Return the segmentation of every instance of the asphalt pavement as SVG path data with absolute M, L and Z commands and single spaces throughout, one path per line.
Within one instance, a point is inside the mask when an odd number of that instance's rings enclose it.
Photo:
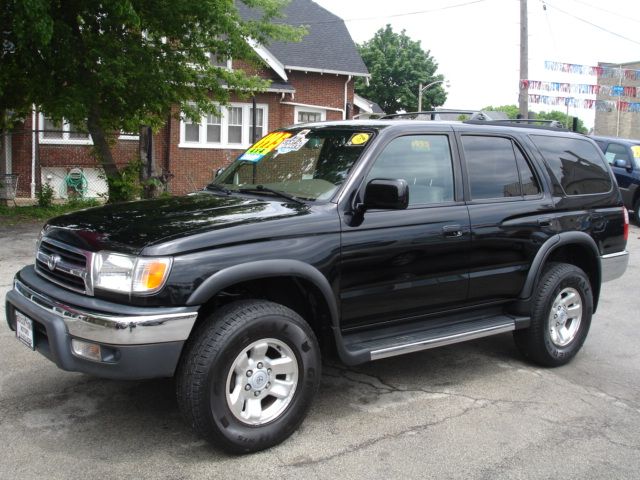
M 545 370 L 526 362 L 517 351 L 509 334 L 375 362 L 351 368 L 332 361 L 324 364 L 321 389 L 312 410 L 300 429 L 288 441 L 267 451 L 247 456 L 233 456 L 220 452 L 197 437 L 179 418 L 172 379 L 136 382 L 111 381 L 63 371 L 17 341 L 0 312 L 0 479 L 142 479 L 232 478 L 237 479 L 386 479 L 415 478 L 454 479 L 640 479 L 640 295 L 640 228 L 632 227 L 628 249 L 632 253 L 630 266 L 623 278 L 603 285 L 600 306 L 583 349 L 569 366 Z M 0 300 L 10 288 L 14 272 L 32 261 L 39 224 L 0 225 Z

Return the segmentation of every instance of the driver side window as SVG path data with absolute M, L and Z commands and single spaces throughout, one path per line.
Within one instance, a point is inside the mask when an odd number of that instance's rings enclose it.
M 397 138 L 391 141 L 384 149 L 375 161 L 366 179 L 366 184 L 374 179 L 403 179 L 407 182 L 409 189 L 409 206 L 435 204 L 453 201 L 454 195 L 452 159 L 448 136 L 444 135 L 412 135 Z

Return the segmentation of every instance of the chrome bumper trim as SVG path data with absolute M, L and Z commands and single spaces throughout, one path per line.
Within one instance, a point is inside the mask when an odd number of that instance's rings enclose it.
M 624 251 L 618 252 L 601 256 L 601 272 L 602 282 L 607 282 L 621 277 L 626 271 L 629 261 L 629 254 L 626 250 Z
M 14 283 L 14 291 L 35 305 L 60 317 L 64 322 L 70 335 L 83 339 L 101 343 L 116 345 L 131 345 L 183 341 L 188 338 L 197 317 L 197 312 L 185 312 L 154 314 L 117 316 L 96 312 L 85 311 L 71 307 L 35 291 L 16 279 Z

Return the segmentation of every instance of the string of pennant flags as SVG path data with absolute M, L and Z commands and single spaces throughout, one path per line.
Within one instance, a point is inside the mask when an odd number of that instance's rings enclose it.
M 623 78 L 636 81 L 640 80 L 640 70 L 636 69 L 627 69 L 619 67 L 603 66 L 591 66 L 559 62 L 549 61 L 544 61 L 545 69 L 558 72 L 586 75 L 591 75 L 598 76 L 602 78 L 613 78 L 618 79 Z
M 544 95 L 530 94 L 528 96 L 530 103 L 573 107 L 571 108 L 592 109 L 599 111 L 610 112 L 618 110 L 622 112 L 629 112 L 640 113 L 640 102 L 632 102 L 603 100 L 585 99 L 569 97 Z
M 597 95 L 637 98 L 640 92 L 640 88 L 631 86 L 613 85 L 603 85 L 583 84 L 552 82 L 523 79 L 520 83 L 522 88 L 540 91 L 568 93 L 574 94 Z

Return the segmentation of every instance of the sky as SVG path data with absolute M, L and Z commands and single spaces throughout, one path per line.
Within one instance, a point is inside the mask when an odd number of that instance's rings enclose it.
M 459 109 L 479 109 L 488 105 L 498 106 L 518 103 L 520 28 L 520 0 L 374 0 L 314 0 L 321 6 L 344 19 L 354 42 L 361 43 L 372 38 L 376 31 L 389 23 L 397 33 L 404 29 L 409 37 L 420 41 L 423 50 L 428 51 L 438 64 L 438 70 L 449 82 L 448 97 L 444 107 Z M 529 80 L 586 84 L 596 84 L 596 77 L 562 73 L 545 69 L 544 62 L 549 61 L 595 66 L 600 62 L 621 63 L 640 61 L 640 0 L 528 0 L 529 34 Z M 589 128 L 593 125 L 595 111 L 570 107 L 569 113 L 582 119 Z M 530 104 L 529 109 L 534 111 L 553 110 L 567 111 L 565 107 Z M 558 93 L 534 92 L 543 95 L 567 95 Z M 588 95 L 574 95 L 579 98 L 596 98 Z

